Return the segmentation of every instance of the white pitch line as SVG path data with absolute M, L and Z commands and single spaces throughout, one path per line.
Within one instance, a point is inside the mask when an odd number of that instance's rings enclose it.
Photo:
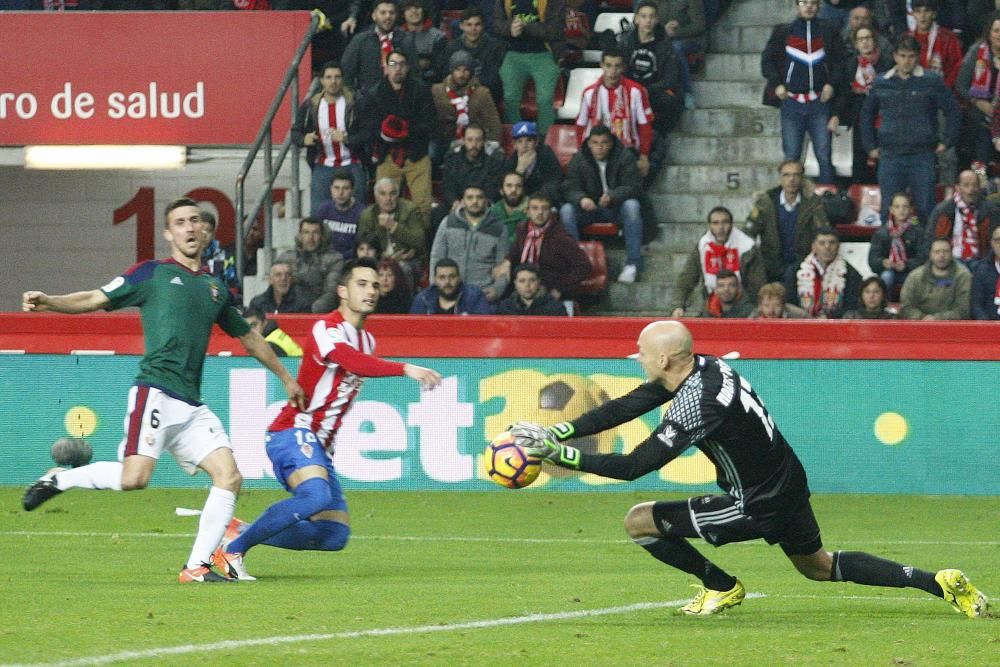
M 230 640 L 201 644 L 191 644 L 169 647 L 156 648 L 72 659 L 63 661 L 25 665 L 0 665 L 0 667 L 90 667 L 134 660 L 164 658 L 170 656 L 238 649 L 259 646 L 266 646 L 343 639 L 421 634 L 473 629 L 478 629 L 623 614 L 681 606 L 689 601 L 685 599 L 660 602 L 647 602 L 621 606 L 568 612 L 538 613 L 513 617 L 461 622 L 449 624 L 378 628 L 333 633 L 278 636 L 239 640 Z M 750 593 L 747 597 L 764 597 L 763 593 Z
M 279 636 L 239 640 L 230 640 L 201 644 L 191 644 L 123 652 L 44 663 L 16 664 L 0 664 L 0 667 L 92 667 L 127 661 L 164 658 L 171 656 L 248 648 L 258 646 L 270 646 L 308 642 L 371 637 L 412 635 L 498 627 L 615 615 L 681 606 L 686 603 L 687 599 L 659 602 L 645 602 L 622 606 L 567 612 L 539 613 L 513 617 L 461 622 L 449 624 L 378 628 L 334 633 Z M 775 599 L 832 600 L 836 599 L 887 602 L 913 602 L 926 603 L 928 599 L 918 596 L 902 596 L 886 597 L 875 595 L 769 595 L 757 592 L 747 593 L 746 599 L 770 598 Z
M 631 540 L 563 538 L 518 538 L 459 536 L 414 536 L 392 535 L 367 535 L 351 534 L 351 540 L 370 540 L 428 542 L 512 543 L 539 544 L 632 544 Z M 33 531 L 0 531 L 0 537 L 89 537 L 112 538 L 192 538 L 196 533 L 126 532 Z M 1000 541 L 888 540 L 864 540 L 865 545 L 966 546 L 1000 546 Z M 748 546 L 765 547 L 770 546 L 759 540 L 734 543 L 725 546 Z

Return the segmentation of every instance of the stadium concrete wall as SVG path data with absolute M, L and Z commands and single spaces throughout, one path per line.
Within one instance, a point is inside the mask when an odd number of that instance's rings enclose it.
M 978 324 L 690 322 L 700 352 L 741 354 L 729 362 L 751 382 L 805 465 L 815 492 L 997 495 L 1000 490 L 993 459 L 1000 422 L 992 389 L 1000 384 L 995 326 Z M 635 336 L 648 321 L 630 318 L 554 320 L 536 319 L 375 317 L 370 322 L 382 355 L 438 368 L 446 380 L 438 390 L 424 393 L 404 377 L 368 380 L 338 437 L 335 464 L 347 489 L 500 489 L 484 479 L 480 455 L 487 440 L 517 418 L 551 423 L 574 416 L 641 383 L 640 367 L 625 356 L 633 351 Z M 65 435 L 86 437 L 98 458 L 115 458 L 122 430 L 126 394 L 137 367 L 142 332 L 135 315 L 62 316 L 9 314 L 0 317 L 0 378 L 0 485 L 26 485 L 50 465 L 49 444 Z M 281 384 L 222 335 L 214 337 L 204 373 L 203 399 L 225 423 L 248 488 L 277 487 L 262 448 L 265 429 L 284 402 Z M 571 473 L 542 477 L 531 489 L 708 492 L 714 490 L 714 468 L 694 449 L 660 471 L 630 484 Z M 661 415 L 652 414 L 582 443 L 590 451 L 628 452 L 650 434 Z M 204 486 L 205 476 L 189 477 L 165 455 L 153 481 L 158 486 Z M 293 316 L 281 319 L 284 329 L 301 336 L 313 317 Z M 286 358 L 285 363 L 294 373 L 299 361 Z

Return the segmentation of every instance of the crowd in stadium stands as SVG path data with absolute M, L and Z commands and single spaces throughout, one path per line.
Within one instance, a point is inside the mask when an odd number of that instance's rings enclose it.
M 251 302 L 258 312 L 320 311 L 332 307 L 330 287 L 344 261 L 362 253 L 379 258 L 383 294 L 380 312 L 554 314 L 570 311 L 593 267 L 578 241 L 607 229 L 624 239 L 626 257 L 617 281 L 631 284 L 643 275 L 642 245 L 655 225 L 646 192 L 664 163 L 666 138 L 696 101 L 691 83 L 707 47 L 709 29 L 729 3 L 724 0 L 636 0 L 633 20 L 599 30 L 598 8 L 615 9 L 629 3 L 586 0 L 325 0 L 0 0 L 0 10 L 322 10 L 333 26 L 315 37 L 312 52 L 319 88 L 300 108 L 291 134 L 311 165 L 311 217 L 302 219 L 294 248 L 279 249 L 266 290 Z M 751 216 L 739 227 L 723 205 L 707 212 L 707 229 L 690 250 L 673 290 L 672 316 L 822 318 L 1000 319 L 1000 195 L 991 176 L 1000 171 L 1000 13 L 986 0 L 795 0 L 794 13 L 774 29 L 760 57 L 765 103 L 780 108 L 781 152 L 777 187 L 753 195 Z M 585 49 L 600 52 L 599 71 L 576 100 L 564 100 L 567 74 L 585 58 Z M 873 275 L 864 280 L 840 250 L 844 236 L 869 240 L 868 265 Z M 206 263 L 235 290 L 233 251 L 213 244 L 206 251 Z M 833 158 L 833 136 L 852 131 L 851 176 L 838 175 Z M 806 178 L 801 155 L 807 134 L 819 169 L 814 183 Z M 576 124 L 560 125 L 555 110 L 571 102 Z M 876 193 L 860 202 L 857 192 Z

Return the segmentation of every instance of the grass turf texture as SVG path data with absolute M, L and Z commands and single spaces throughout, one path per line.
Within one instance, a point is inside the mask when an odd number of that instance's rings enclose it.
M 718 564 L 742 579 L 754 598 L 718 617 L 682 617 L 676 609 L 694 593 L 692 578 L 660 564 L 626 540 L 620 523 L 628 506 L 649 498 L 628 493 L 559 494 L 524 492 L 471 493 L 357 492 L 349 494 L 354 534 L 346 550 L 339 553 L 290 552 L 259 546 L 247 556 L 248 569 L 261 580 L 230 585 L 178 585 L 175 578 L 189 550 L 197 518 L 174 516 L 174 506 L 201 507 L 204 491 L 159 489 L 130 494 L 70 491 L 30 514 L 20 510 L 21 488 L 0 488 L 0 549 L 4 566 L 0 612 L 0 663 L 197 665 L 212 664 L 491 664 L 714 665 L 988 665 L 1000 661 L 1000 619 L 968 619 L 921 591 L 811 582 L 797 574 L 778 548 L 756 542 L 714 549 L 698 543 Z M 827 548 L 868 551 L 925 569 L 960 567 L 994 600 L 1000 598 L 996 497 L 822 496 L 813 498 Z M 498 619 L 624 607 L 643 602 L 671 604 L 606 614 L 489 625 Z M 156 650 L 308 634 L 339 636 L 251 646 L 237 644 L 176 654 Z M 283 493 L 250 490 L 239 500 L 238 516 L 250 520 Z M 468 624 L 481 620 L 485 627 L 427 628 L 423 626 Z M 128 658 L 124 651 L 152 651 Z

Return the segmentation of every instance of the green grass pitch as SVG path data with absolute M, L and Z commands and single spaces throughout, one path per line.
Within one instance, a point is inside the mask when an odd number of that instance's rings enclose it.
M 293 552 L 258 546 L 247 558 L 248 569 L 261 579 L 232 585 L 178 585 L 175 578 L 189 550 L 197 518 L 175 516 L 174 507 L 201 507 L 204 491 L 158 489 L 129 494 L 71 491 L 29 514 L 20 510 L 21 488 L 0 488 L 0 552 L 4 569 L 0 584 L 0 664 L 134 665 L 510 665 L 969 665 L 1000 665 L 1000 619 L 965 619 L 944 602 L 919 591 L 812 582 L 799 576 L 777 548 L 757 542 L 714 549 L 700 544 L 718 564 L 742 579 L 753 596 L 720 617 L 682 617 L 676 609 L 693 594 L 694 579 L 661 565 L 625 538 L 621 520 L 629 505 L 651 498 L 626 492 L 577 494 L 513 491 L 490 493 L 348 492 L 354 533 L 346 551 L 336 553 Z M 1000 504 L 992 497 L 820 496 L 813 499 L 827 548 L 868 551 L 928 570 L 959 566 L 987 594 L 1000 599 Z M 250 490 L 240 498 L 237 515 L 250 520 L 283 493 Z

